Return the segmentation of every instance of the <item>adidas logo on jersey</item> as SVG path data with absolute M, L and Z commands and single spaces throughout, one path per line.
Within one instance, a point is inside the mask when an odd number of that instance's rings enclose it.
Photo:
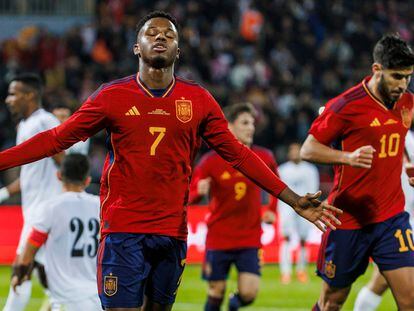
M 130 110 L 129 108 L 129 111 L 124 114 L 127 116 L 136 116 L 140 115 L 139 111 L 138 110 L 134 105 Z
M 385 125 L 389 125 L 398 123 L 398 121 L 393 119 L 389 119 L 383 124 Z
M 376 127 L 381 126 L 381 124 L 378 119 L 379 118 L 375 118 L 371 123 L 370 126 L 372 127 Z

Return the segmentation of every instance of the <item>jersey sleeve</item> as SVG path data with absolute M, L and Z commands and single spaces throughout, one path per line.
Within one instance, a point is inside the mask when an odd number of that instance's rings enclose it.
M 48 115 L 44 118 L 43 119 L 41 123 L 41 131 L 45 131 L 51 129 L 60 125 L 60 123 L 58 119 L 51 114 L 46 114 Z
M 199 195 L 197 188 L 198 188 L 198 182 L 202 179 L 204 179 L 210 176 L 209 167 L 209 159 L 211 159 L 209 155 L 207 154 L 202 157 L 199 162 L 195 167 L 190 186 L 189 201 L 190 204 L 195 204 L 201 201 L 201 200 L 203 196 Z
M 270 150 L 268 153 L 268 165 L 271 170 L 280 178 L 280 176 L 278 172 L 278 168 L 276 160 L 272 152 Z M 271 211 L 275 212 L 277 211 L 278 199 L 275 197 L 271 195 L 269 197 L 269 202 L 266 208 Z
M 311 134 L 321 143 L 325 145 L 329 145 L 333 143 L 336 139 L 342 135 L 346 127 L 347 123 L 346 118 L 342 112 L 341 114 L 343 108 L 345 104 L 343 99 L 336 99 L 327 104 L 322 114 L 317 117 L 313 123 L 308 133 Z
M 33 162 L 43 158 L 52 156 L 68 148 L 78 141 L 85 140 L 107 126 L 107 112 L 105 100 L 98 93 L 98 96 L 92 96 L 66 121 L 60 125 L 49 130 L 41 132 L 30 139 L 16 146 L 6 150 L 0 153 L 0 170 L 4 170 L 13 167 Z
M 37 231 L 47 233 L 49 233 L 50 229 L 51 229 L 54 215 L 52 201 L 46 201 L 36 208 L 34 212 L 35 214 L 33 218 L 34 220 L 32 227 Z
M 229 130 L 227 122 L 218 104 L 210 94 L 206 90 L 204 105 L 204 118 L 200 130 L 201 135 L 208 145 L 216 151 L 223 159 L 250 179 L 257 185 L 273 195 L 277 196 L 287 187 L 264 162 L 248 148 L 239 142 Z

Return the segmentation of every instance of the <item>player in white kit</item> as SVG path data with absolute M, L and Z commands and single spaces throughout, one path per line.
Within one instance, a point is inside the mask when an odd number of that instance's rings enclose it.
M 297 277 L 299 281 L 304 283 L 308 281 L 306 269 L 307 263 L 307 256 L 305 243 L 311 229 L 312 225 L 297 214 L 283 202 L 279 200 L 279 222 L 283 238 L 283 242 L 279 250 L 279 257 L 281 272 L 281 281 L 284 285 L 290 283 L 292 271 L 292 253 L 291 251 L 292 241 L 295 237 L 299 238 L 300 246 L 296 269 Z M 318 190 L 319 186 L 319 174 L 316 166 L 300 159 L 300 151 L 301 145 L 298 143 L 293 143 L 289 145 L 288 154 L 289 161 L 279 166 L 279 176 L 289 187 L 299 194 L 303 195 L 309 192 L 314 192 Z
M 382 296 L 388 288 L 388 285 L 385 279 L 381 274 L 376 266 L 374 266 L 374 271 L 368 284 L 360 290 L 356 299 L 354 307 L 354 311 L 375 311 L 381 302 Z M 414 224 L 413 220 L 414 214 L 414 190 L 412 186 L 410 186 L 406 172 L 406 168 L 413 166 L 414 156 L 414 133 L 408 130 L 405 141 L 405 153 L 406 159 L 402 173 L 401 182 L 405 198 L 405 209 L 410 215 L 410 221 L 412 228 Z
M 96 259 L 99 236 L 99 218 L 100 202 L 98 196 L 87 194 L 84 190 L 90 183 L 88 158 L 81 154 L 71 154 L 66 156 L 63 161 L 59 175 L 63 185 L 64 192 L 53 199 L 43 202 L 39 209 L 40 213 L 33 224 L 22 255 L 19 260 L 17 267 L 17 276 L 12 279 L 12 285 L 17 286 L 24 280 L 27 271 L 32 263 L 39 248 L 44 245 L 46 259 L 45 265 L 48 281 L 52 311 L 59 310 L 56 305 L 60 306 L 67 311 L 77 311 L 82 310 L 89 311 L 102 310 L 98 294 L 96 276 Z
M 5 200 L 11 195 L 21 192 L 23 220 L 23 226 L 18 247 L 16 251 L 16 257 L 13 267 L 13 275 L 16 273 L 14 268 L 19 256 L 23 250 L 24 241 L 26 240 L 31 226 L 36 217 L 36 210 L 43 201 L 61 193 L 62 189 L 61 185 L 57 178 L 56 173 L 64 155 L 62 152 L 52 158 L 48 158 L 22 166 L 19 178 L 8 186 L 0 189 L 0 202 Z M 17 144 L 24 142 L 33 136 L 41 132 L 59 125 L 59 121 L 50 113 L 41 108 L 42 87 L 42 83 L 39 77 L 33 74 L 22 74 L 14 78 L 9 85 L 6 103 L 11 113 L 12 117 L 16 120 L 20 120 L 17 130 Z M 31 292 L 31 283 L 30 279 L 23 283 L 18 290 L 18 295 L 10 289 L 4 311 L 19 311 L 24 309 L 30 298 Z M 40 252 L 36 259 L 36 263 L 34 267 L 38 268 L 41 283 L 46 287 L 46 281 L 42 265 L 42 255 Z

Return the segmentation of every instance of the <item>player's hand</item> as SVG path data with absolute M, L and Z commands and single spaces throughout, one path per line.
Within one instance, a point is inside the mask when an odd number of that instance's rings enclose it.
M 337 230 L 334 224 L 339 225 L 342 223 L 332 213 L 343 214 L 342 210 L 330 205 L 326 202 L 322 202 L 317 199 L 321 196 L 321 191 L 311 194 L 309 193 L 304 196 L 300 197 L 297 202 L 293 207 L 296 212 L 297 213 L 315 225 L 319 229 L 323 232 L 325 232 L 327 226 L 333 230 Z
M 208 194 L 210 190 L 211 179 L 209 176 L 208 178 L 202 179 L 199 180 L 197 186 L 197 190 L 199 195 L 203 195 L 203 196 Z
M 346 156 L 346 164 L 347 164 L 353 167 L 364 168 L 368 169 L 371 168 L 375 150 L 371 145 L 366 145 L 368 146 L 363 146 L 350 153 L 349 152 Z
M 409 181 L 410 186 L 414 187 L 414 177 L 409 177 L 408 181 Z
M 276 218 L 276 214 L 272 211 L 271 210 L 267 210 L 263 213 L 262 217 L 262 221 L 267 224 L 272 224 L 274 223 Z
M 16 266 L 15 265 L 14 273 L 15 273 L 12 277 L 11 281 L 11 285 L 14 291 L 15 293 L 16 291 L 17 286 L 20 286 L 24 281 L 28 279 L 28 274 L 30 267 L 30 265 L 24 265 L 20 264 Z

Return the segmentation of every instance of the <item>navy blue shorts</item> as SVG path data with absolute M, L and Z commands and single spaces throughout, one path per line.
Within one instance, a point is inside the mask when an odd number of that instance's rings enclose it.
M 339 230 L 334 231 L 330 230 L 323 234 L 321 246 L 319 251 L 317 273 L 325 281 L 331 286 L 341 288 L 350 286 L 357 278 L 365 272 L 369 263 L 370 256 L 378 266 L 380 271 L 394 270 L 403 267 L 414 266 L 414 247 L 411 226 L 409 222 L 409 213 L 403 212 L 383 222 L 368 225 L 360 229 L 352 230 Z
M 112 233 L 105 236 L 99 245 L 97 277 L 99 295 L 103 307 L 110 308 L 136 308 L 143 305 L 144 294 L 152 301 L 164 305 L 174 303 L 177 290 L 180 283 L 185 264 L 187 247 L 186 242 L 165 236 L 146 234 Z
M 202 275 L 203 279 L 208 281 L 227 280 L 231 265 L 234 264 L 239 272 L 247 272 L 260 275 L 262 257 L 261 259 L 262 250 L 257 248 L 245 248 L 247 249 L 229 250 L 207 250 L 205 254 L 205 259 L 204 259 Z

